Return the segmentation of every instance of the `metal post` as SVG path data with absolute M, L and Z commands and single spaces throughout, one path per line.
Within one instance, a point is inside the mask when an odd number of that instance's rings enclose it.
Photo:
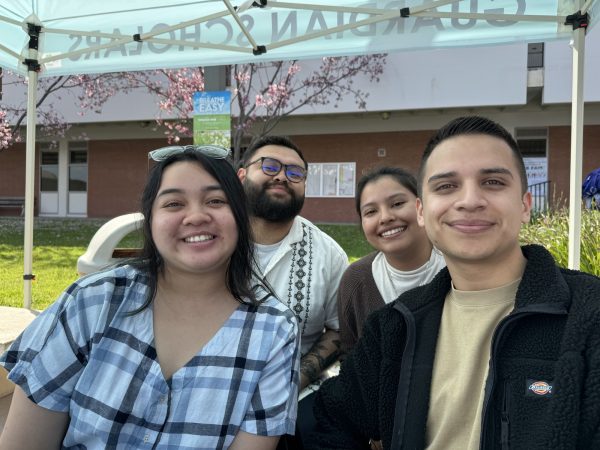
M 24 214 L 25 218 L 24 235 L 24 308 L 31 309 L 32 299 L 32 282 L 35 277 L 32 273 L 32 262 L 33 240 L 35 170 L 36 115 L 37 90 L 38 82 L 38 72 L 40 68 L 37 58 L 38 54 L 38 42 L 41 26 L 33 24 L 28 24 L 29 35 L 30 37 L 28 58 L 24 62 L 28 67 L 27 115 L 26 150 L 26 173 L 25 196 L 25 209 Z
M 32 279 L 33 281 L 32 268 L 33 234 L 34 208 L 35 165 L 35 147 L 36 125 L 36 99 L 38 79 L 38 73 L 34 71 L 28 71 L 28 78 L 27 130 L 26 139 L 26 170 L 25 203 L 24 252 L 24 308 L 31 309 L 32 295 Z
M 584 76 L 585 26 L 573 30 L 573 41 L 572 50 L 573 60 L 572 93 L 571 138 L 570 173 L 569 222 L 569 244 L 568 267 L 577 271 L 580 267 L 580 255 L 581 233 L 582 155 L 583 132 L 584 122 L 583 118 L 584 108 L 583 90 Z

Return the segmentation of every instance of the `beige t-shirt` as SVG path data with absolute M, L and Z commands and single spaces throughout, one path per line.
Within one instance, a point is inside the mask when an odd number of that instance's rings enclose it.
M 480 291 L 460 291 L 452 288 L 445 301 L 437 345 L 432 377 L 430 401 L 426 432 L 426 450 L 478 450 L 480 445 L 481 419 L 485 383 L 488 371 L 492 337 L 498 323 L 512 311 L 520 279 L 498 288 Z

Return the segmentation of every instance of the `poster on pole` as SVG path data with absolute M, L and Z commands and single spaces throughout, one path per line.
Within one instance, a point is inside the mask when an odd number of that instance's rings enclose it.
M 534 212 L 539 212 L 547 210 L 548 206 L 548 172 L 547 159 L 544 157 L 525 157 L 523 158 L 526 171 L 529 192 L 531 192 L 532 200 L 532 207 Z
M 546 182 L 548 178 L 547 173 L 547 159 L 544 157 L 524 157 L 523 159 L 526 171 L 528 185 L 532 185 L 541 183 Z
M 193 141 L 195 145 L 212 144 L 219 145 L 227 148 L 231 148 L 231 111 L 230 107 L 231 99 L 231 93 L 228 91 L 217 91 L 213 92 L 196 92 L 193 97 Z

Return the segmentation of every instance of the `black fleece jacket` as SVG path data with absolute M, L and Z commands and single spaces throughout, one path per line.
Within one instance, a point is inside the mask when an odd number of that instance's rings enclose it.
M 527 263 L 516 297 L 514 310 L 498 324 L 494 332 L 482 417 L 481 450 L 527 449 L 600 449 L 600 279 L 585 273 L 558 268 L 550 254 L 541 246 L 522 247 Z M 368 439 L 382 440 L 384 449 L 424 449 L 433 364 L 443 304 L 451 282 L 449 272 L 444 268 L 430 284 L 405 292 L 399 299 L 370 315 L 365 325 L 362 337 L 342 365 L 340 375 L 325 382 L 317 394 L 315 409 L 318 449 L 369 449 Z

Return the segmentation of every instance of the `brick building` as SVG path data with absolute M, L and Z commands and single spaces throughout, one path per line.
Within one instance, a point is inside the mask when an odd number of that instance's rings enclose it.
M 303 215 L 316 222 L 355 223 L 354 194 L 356 180 L 366 168 L 376 165 L 398 165 L 416 171 L 424 145 L 434 130 L 453 118 L 465 114 L 481 114 L 499 122 L 512 132 L 520 143 L 525 157 L 538 172 L 532 175 L 532 182 L 549 182 L 549 190 L 543 194 L 550 202 L 569 197 L 570 125 L 570 66 L 568 45 L 563 42 L 550 45 L 524 44 L 473 49 L 437 50 L 388 55 L 386 71 L 379 84 L 361 86 L 370 92 L 366 112 L 357 111 L 351 98 L 337 108 L 303 109 L 283 120 L 275 132 L 290 135 L 305 153 L 310 169 Z M 101 116 L 78 117 L 67 103 L 59 105 L 73 124 L 69 136 L 87 135 L 88 139 L 84 141 L 71 137 L 60 140 L 56 149 L 43 142 L 37 144 L 36 160 L 35 213 L 39 216 L 111 217 L 137 210 L 139 197 L 148 168 L 147 151 L 167 144 L 161 132 L 152 129 L 154 113 L 152 99 L 128 97 L 107 105 Z M 591 83 L 592 75 L 600 70 L 600 40 L 588 38 L 584 142 L 583 175 L 600 166 L 600 87 Z M 25 144 L 16 144 L 10 149 L 0 152 L 0 197 L 24 196 L 25 176 Z M 18 214 L 17 210 L 3 209 L 0 214 Z

